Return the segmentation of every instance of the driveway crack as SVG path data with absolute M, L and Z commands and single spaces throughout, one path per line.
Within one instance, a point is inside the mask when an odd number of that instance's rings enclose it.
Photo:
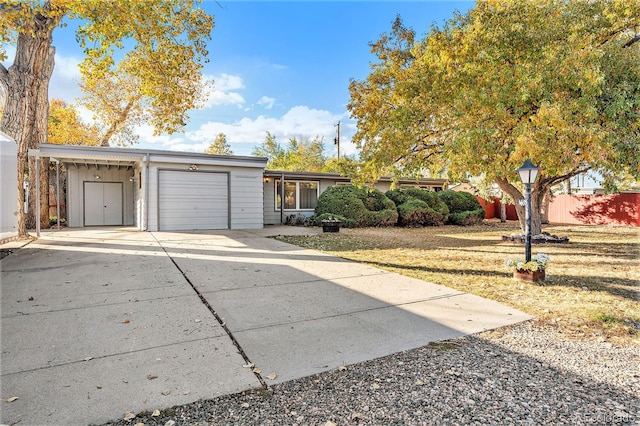
M 253 363 L 248 356 L 224 321 L 203 295 L 196 287 L 184 271 L 183 271 L 175 260 L 153 234 L 151 234 L 163 251 L 171 261 L 200 299 L 201 301 L 214 317 L 231 340 L 238 352 L 243 358 L 247 365 L 253 365 Z M 269 388 L 263 377 L 255 370 L 252 371 L 264 389 Z

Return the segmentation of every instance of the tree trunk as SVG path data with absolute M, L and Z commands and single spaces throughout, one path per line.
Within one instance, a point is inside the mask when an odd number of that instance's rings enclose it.
M 33 33 L 18 33 L 14 63 L 7 70 L 0 64 L 0 77 L 7 90 L 6 103 L 0 129 L 16 140 L 18 147 L 18 164 L 17 168 L 18 180 L 18 238 L 28 238 L 28 234 L 24 206 L 23 183 L 28 163 L 28 148 L 37 148 L 39 143 L 47 143 L 48 87 L 54 65 L 54 56 L 55 50 L 52 46 L 52 31 L 58 24 L 62 16 L 54 18 L 36 14 L 32 19 Z M 35 184 L 35 168 L 29 172 L 30 187 L 43 196 L 46 192 L 46 201 L 40 203 L 48 207 L 48 191 L 36 191 Z M 48 178 L 39 183 L 48 189 Z M 35 214 L 35 201 L 29 211 Z M 48 208 L 45 219 L 48 225 Z M 40 213 L 41 224 L 44 219 Z
M 526 226 L 525 222 L 526 212 L 526 200 L 524 195 L 514 186 L 505 179 L 497 178 L 496 182 L 502 191 L 510 195 L 513 199 L 523 235 L 525 232 Z M 532 185 L 531 208 L 531 231 L 532 235 L 537 235 L 542 232 L 541 225 L 542 221 L 541 218 L 540 209 L 544 195 L 544 190 L 541 194 L 538 184 L 536 183 Z
M 547 225 L 545 224 L 549 224 L 549 213 L 550 203 L 552 195 L 550 190 L 548 189 L 542 192 L 543 196 L 541 200 L 541 223 Z

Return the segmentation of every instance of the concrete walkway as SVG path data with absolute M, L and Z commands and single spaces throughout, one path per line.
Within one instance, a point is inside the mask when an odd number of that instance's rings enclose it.
M 1 260 L 1 399 L 0 424 L 79 424 L 100 423 L 123 417 L 128 412 L 151 411 L 290 380 L 447 339 L 519 322 L 531 318 L 519 311 L 485 299 L 266 238 L 270 234 L 318 232 L 308 228 L 280 227 L 254 231 L 214 231 L 194 233 L 150 233 L 118 228 L 75 229 L 50 232 Z M 254 374 L 250 364 L 261 372 Z

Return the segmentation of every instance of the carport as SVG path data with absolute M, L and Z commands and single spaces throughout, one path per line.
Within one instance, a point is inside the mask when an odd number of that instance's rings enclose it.
M 211 229 L 254 229 L 263 227 L 263 195 L 262 176 L 267 162 L 266 158 L 214 155 L 195 153 L 85 146 L 43 144 L 36 150 L 30 150 L 29 155 L 38 158 L 49 158 L 56 163 L 64 165 L 67 171 L 66 203 L 68 226 L 73 227 L 104 226 L 134 226 L 140 230 L 153 231 L 165 231 Z

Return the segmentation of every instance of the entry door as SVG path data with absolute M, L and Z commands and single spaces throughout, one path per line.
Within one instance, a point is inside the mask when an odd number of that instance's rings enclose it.
M 84 182 L 84 226 L 91 226 L 118 225 L 123 225 L 123 204 L 122 200 L 123 186 L 122 182 Z

